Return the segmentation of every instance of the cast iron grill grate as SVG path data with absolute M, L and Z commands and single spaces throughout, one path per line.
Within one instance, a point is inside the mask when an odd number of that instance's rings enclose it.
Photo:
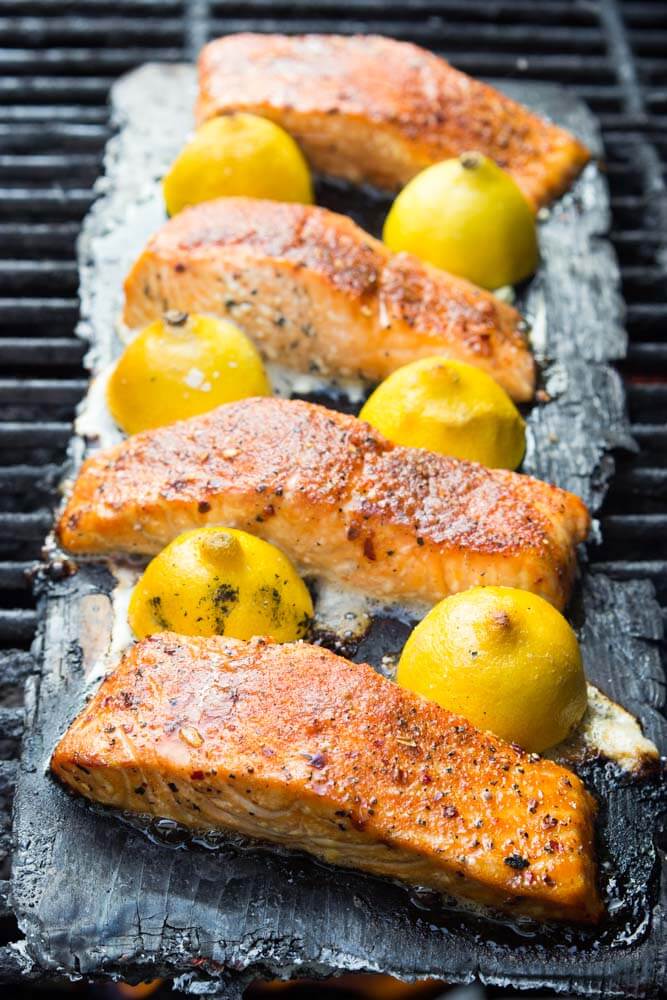
M 623 370 L 634 433 L 641 451 L 619 459 L 619 469 L 601 517 L 604 542 L 592 552 L 596 565 L 618 578 L 652 577 L 662 603 L 667 608 L 667 207 L 667 73 L 662 55 L 667 48 L 667 8 L 665 3 L 563 0 L 413 0 L 408 10 L 396 0 L 296 0 L 292 2 L 207 0 L 116 0 L 111 14 L 106 0 L 7 0 L 0 17 L 0 680 L 0 980 L 11 980 L 17 965 L 8 944 L 18 936 L 7 900 L 11 798 L 22 725 L 22 684 L 33 667 L 29 651 L 37 620 L 29 577 L 51 523 L 51 511 L 75 406 L 88 384 L 82 365 L 84 346 L 74 335 L 78 312 L 75 242 L 80 222 L 95 197 L 93 187 L 109 132 L 106 99 L 111 82 L 120 74 L 145 61 L 190 59 L 206 38 L 234 30 L 378 32 L 425 44 L 475 76 L 559 81 L 575 89 L 599 117 L 604 129 L 613 214 L 613 239 L 622 269 L 630 348 Z

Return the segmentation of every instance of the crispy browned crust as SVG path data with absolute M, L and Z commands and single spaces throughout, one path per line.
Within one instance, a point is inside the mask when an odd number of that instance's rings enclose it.
M 278 545 L 305 570 L 316 572 L 388 599 L 434 603 L 446 595 L 480 583 L 516 586 L 539 593 L 560 608 L 566 603 L 575 570 L 575 546 L 586 537 L 590 521 L 585 505 L 574 495 L 526 476 L 391 444 L 365 422 L 311 403 L 259 397 L 230 404 L 196 418 L 139 434 L 111 449 L 94 455 L 83 466 L 57 529 L 64 548 L 81 553 L 120 551 L 154 553 L 183 530 L 207 524 L 221 524 L 248 530 Z
M 126 279 L 124 321 L 129 327 L 140 327 L 160 317 L 167 309 L 206 312 L 232 319 L 254 339 L 264 356 L 297 370 L 379 381 L 406 362 L 439 353 L 484 368 L 517 400 L 531 399 L 534 389 L 534 363 L 522 332 L 519 312 L 489 293 L 405 254 L 395 255 L 345 217 L 318 207 L 241 198 L 224 198 L 188 209 L 164 225 L 148 244 Z
M 225 828 L 303 849 L 333 862 L 425 885 L 468 899 L 545 919 L 596 921 L 601 914 L 593 853 L 594 804 L 578 778 L 558 765 L 527 754 L 473 728 L 466 721 L 384 679 L 366 665 L 353 664 L 325 650 L 304 644 L 276 645 L 262 639 L 243 642 L 221 638 L 190 638 L 163 632 L 134 646 L 58 744 L 50 765 L 60 779 L 86 797 L 116 808 L 171 818 L 196 829 Z
M 537 206 L 546 204 L 563 192 L 590 158 L 588 150 L 570 133 L 553 125 L 488 86 L 456 70 L 440 58 L 412 44 L 378 36 L 236 34 L 217 39 L 203 48 L 199 61 L 200 87 L 196 111 L 199 122 L 236 109 L 254 112 L 276 120 L 295 136 L 316 169 L 358 182 L 365 181 L 391 189 L 402 186 L 421 169 L 433 163 L 469 150 L 480 150 L 510 172 L 529 199 Z

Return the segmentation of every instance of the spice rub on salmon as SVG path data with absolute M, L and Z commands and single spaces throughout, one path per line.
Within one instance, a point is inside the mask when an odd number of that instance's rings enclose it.
M 134 645 L 58 744 L 50 764 L 57 777 L 85 797 L 115 808 L 169 818 L 197 830 L 224 829 L 309 852 L 329 862 L 430 887 L 455 896 L 542 919 L 594 921 L 600 916 L 593 853 L 593 801 L 577 777 L 560 766 L 526 753 L 474 728 L 463 719 L 377 675 L 370 666 L 351 663 L 326 650 L 303 643 L 280 645 L 265 639 L 192 638 L 165 632 Z
M 586 538 L 590 519 L 583 501 L 569 493 L 524 475 L 391 444 L 366 422 L 308 402 L 275 398 L 252 398 L 223 406 L 201 416 L 138 434 L 116 446 L 93 455 L 83 466 L 57 528 L 61 544 L 73 553 L 133 552 L 153 554 L 184 530 L 204 525 L 223 525 L 247 530 L 279 546 L 303 570 L 355 587 L 381 599 L 432 604 L 444 597 L 478 584 L 516 586 L 542 595 L 560 609 L 567 601 L 575 568 L 575 546 Z
M 511 174 L 527 198 L 538 208 L 564 192 L 590 158 L 589 152 L 573 135 L 532 113 L 497 90 L 458 71 L 441 58 L 417 46 L 380 36 L 305 35 L 295 36 L 244 33 L 218 38 L 204 47 L 199 57 L 199 94 L 195 113 L 199 122 L 236 110 L 251 112 L 276 121 L 296 138 L 315 170 L 355 182 L 368 182 L 391 191 L 400 187 L 426 166 L 473 149 L 490 157 Z
M 532 398 L 535 383 L 534 362 L 521 329 L 519 312 L 489 293 L 405 254 L 394 254 L 344 216 L 319 207 L 243 198 L 224 198 L 187 209 L 165 224 L 152 238 L 126 278 L 124 321 L 131 328 L 144 327 L 168 310 L 209 313 L 232 320 L 253 339 L 265 358 L 295 370 L 326 376 L 357 377 L 376 383 L 409 361 L 438 354 L 476 365 L 489 373 L 518 401 Z

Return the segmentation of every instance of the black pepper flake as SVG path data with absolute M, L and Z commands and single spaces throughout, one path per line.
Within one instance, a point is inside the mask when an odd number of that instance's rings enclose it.
M 529 867 L 530 862 L 526 859 L 515 853 L 504 858 L 504 864 L 516 870 L 521 870 Z
M 198 512 L 203 514 L 208 512 L 211 510 L 211 506 L 209 502 L 205 501 L 200 501 L 198 504 Z

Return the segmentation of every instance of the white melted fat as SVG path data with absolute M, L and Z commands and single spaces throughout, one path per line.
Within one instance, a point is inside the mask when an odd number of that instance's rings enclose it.
M 640 724 L 634 716 L 621 706 L 610 699 L 594 686 L 587 684 L 588 705 L 582 720 L 570 736 L 547 754 L 550 758 L 566 761 L 590 752 L 599 753 L 627 771 L 637 771 L 659 759 L 659 753 L 655 745 L 642 734 Z
M 295 371 L 273 362 L 265 362 L 264 366 L 272 386 L 274 395 L 284 398 L 307 395 L 340 396 L 345 398 L 352 404 L 360 404 L 365 397 L 368 386 L 365 382 L 359 379 L 328 378 L 312 374 Z
M 129 623 L 129 606 L 133 590 L 143 571 L 143 567 L 114 566 L 112 571 L 118 582 L 112 594 L 112 625 L 107 653 L 105 658 L 107 662 L 114 664 L 118 662 L 123 654 L 132 644 L 135 638 Z
M 386 615 L 408 623 L 412 623 L 422 618 L 430 609 L 428 605 L 404 605 L 386 602 L 372 597 L 362 592 L 331 581 L 315 578 L 316 594 L 314 613 L 314 620 L 316 628 L 334 633 L 338 639 L 354 640 L 362 638 L 368 629 L 374 616 Z
M 87 393 L 79 407 L 74 425 L 75 433 L 86 441 L 88 445 L 94 448 L 106 448 L 118 443 L 124 439 L 124 435 L 111 416 L 106 399 L 108 383 L 115 365 L 108 365 L 103 369 L 92 379 Z

